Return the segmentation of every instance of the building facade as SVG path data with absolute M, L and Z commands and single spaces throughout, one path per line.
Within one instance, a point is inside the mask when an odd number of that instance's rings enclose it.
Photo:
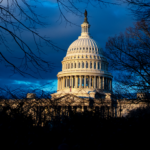
M 85 15 L 84 21 L 81 25 L 81 36 L 70 45 L 67 51 L 66 57 L 62 60 L 62 71 L 57 74 L 58 84 L 57 89 L 57 93 L 51 94 L 52 98 L 62 96 L 66 94 L 73 94 L 77 96 L 84 97 L 90 97 L 94 98 L 96 97 L 96 93 L 102 94 L 102 93 L 106 95 L 105 98 L 109 98 L 111 97 L 112 87 L 112 80 L 113 76 L 108 71 L 108 63 L 106 57 L 105 57 L 102 49 L 96 41 L 91 37 L 89 32 L 90 26 L 87 20 L 87 16 Z

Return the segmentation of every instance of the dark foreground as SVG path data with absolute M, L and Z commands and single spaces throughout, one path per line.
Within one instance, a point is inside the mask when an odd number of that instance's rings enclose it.
M 0 144 L 3 149 L 8 148 L 12 148 L 23 149 L 27 148 L 38 149 L 61 150 L 87 150 L 85 149 L 94 150 L 100 150 L 109 149 L 113 150 L 119 149 L 117 150 L 124 149 L 133 149 L 140 148 L 145 149 L 149 147 L 150 123 L 150 115 L 146 113 L 146 110 L 142 110 L 140 115 L 136 116 L 135 114 L 130 117 L 126 118 L 112 118 L 108 120 L 99 118 L 88 113 L 84 114 L 78 114 L 74 115 L 70 118 L 64 118 L 62 122 L 55 122 L 52 127 L 49 122 L 46 123 L 45 127 L 33 127 L 31 118 L 24 118 L 24 116 L 16 114 L 15 117 L 12 118 L 4 112 L 0 112 L 0 132 L 1 140 Z

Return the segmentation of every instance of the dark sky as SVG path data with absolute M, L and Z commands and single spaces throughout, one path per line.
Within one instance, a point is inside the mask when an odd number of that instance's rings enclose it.
M 60 21 L 59 18 L 60 13 L 55 1 L 48 1 L 43 4 L 43 6 L 40 5 L 35 9 L 39 15 L 40 14 L 47 17 L 41 20 L 49 24 L 45 27 L 38 27 L 38 33 L 48 36 L 52 42 L 58 46 L 66 51 L 61 51 L 57 52 L 43 44 L 42 50 L 47 54 L 41 56 L 47 61 L 51 61 L 55 67 L 52 72 L 48 73 L 41 72 L 42 79 L 38 76 L 38 80 L 28 76 L 25 78 L 18 74 L 11 76 L 13 73 L 10 68 L 5 68 L 4 63 L 0 63 L 0 71 L 1 69 L 0 78 L 0 87 L 8 87 L 12 89 L 16 88 L 20 86 L 25 89 L 29 89 L 29 87 L 33 86 L 33 88 L 38 88 L 47 91 L 57 90 L 57 79 L 56 75 L 62 69 L 61 62 L 65 56 L 69 45 L 79 37 L 81 33 L 81 25 L 84 20 L 84 16 L 82 13 L 82 17 L 79 17 L 70 13 L 64 13 L 65 17 L 70 21 L 78 26 L 66 24 L 65 20 Z M 75 5 L 80 8 L 80 11 L 84 13 L 85 9 L 88 11 L 88 21 L 91 26 L 90 31 L 91 36 L 99 43 L 105 52 L 105 45 L 108 39 L 108 37 L 112 37 L 119 34 L 120 32 L 124 32 L 127 27 L 132 26 L 134 21 L 126 5 L 122 4 L 123 5 L 108 5 L 104 6 L 104 5 L 93 7 L 90 3 L 86 8 L 86 5 L 79 4 Z M 21 57 L 22 53 L 18 46 L 14 42 L 8 35 L 7 37 L 8 43 L 13 51 L 11 55 L 8 51 L 7 51 L 1 43 L 0 47 L 0 51 L 4 54 L 7 59 L 11 60 L 14 64 L 18 65 L 20 64 L 19 60 L 11 57 Z M 35 53 L 35 46 L 32 35 L 28 32 L 24 31 L 22 34 L 22 39 L 26 41 L 27 43 L 33 50 Z M 40 87 L 49 82 L 49 84 L 43 88 Z M 113 0 L 110 2 L 118 2 Z M 117 75 L 113 72 L 113 76 Z M 96 6 L 96 4 L 92 3 Z M 30 71 L 27 72 L 31 73 Z

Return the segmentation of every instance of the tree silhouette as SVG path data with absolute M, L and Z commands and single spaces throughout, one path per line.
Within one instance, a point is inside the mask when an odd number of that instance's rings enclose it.
M 107 44 L 106 42 L 107 56 L 110 61 L 110 66 L 114 69 L 118 71 L 122 71 L 119 76 L 116 80 L 126 86 L 128 89 L 131 88 L 139 92 L 143 91 L 146 92 L 150 92 L 150 45 L 150 33 L 149 29 L 150 25 L 148 21 L 141 20 L 135 24 L 134 23 L 134 27 L 130 27 L 126 29 L 126 32 L 114 37 L 109 37 Z

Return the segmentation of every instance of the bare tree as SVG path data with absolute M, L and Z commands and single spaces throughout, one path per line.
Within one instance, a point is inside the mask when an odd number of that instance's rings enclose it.
M 35 14 L 34 5 L 30 4 L 31 3 L 30 1 L 22 0 L 1 0 L 0 3 L 0 43 L 1 47 L 2 45 L 6 48 L 7 52 L 13 53 L 13 51 L 10 47 L 9 45 L 8 36 L 12 38 L 14 43 L 16 43 L 19 47 L 19 49 L 23 52 L 24 56 L 21 58 L 15 58 L 21 60 L 20 66 L 17 66 L 4 55 L 4 51 L 2 48 L 0 51 L 0 63 L 4 62 L 6 67 L 10 67 L 13 68 L 14 73 L 18 73 L 23 76 L 28 75 L 35 77 L 33 74 L 27 72 L 28 68 L 31 72 L 33 72 L 40 75 L 40 71 L 44 71 L 46 72 L 51 71 L 54 66 L 53 62 L 48 62 L 43 59 L 42 60 L 41 54 L 45 52 L 41 49 L 42 45 L 41 42 L 45 42 L 52 49 L 57 50 L 57 51 L 62 49 L 60 48 L 56 45 L 48 38 L 39 34 L 36 28 L 38 26 L 44 26 L 47 24 L 45 23 L 40 21 L 41 16 L 36 13 Z M 32 34 L 36 48 L 37 51 L 39 55 L 35 54 L 34 50 L 29 46 L 29 44 L 25 42 L 21 36 L 22 32 L 28 32 Z M 36 4 L 41 2 L 38 0 L 34 0 L 35 5 Z M 35 71 L 32 71 L 34 67 Z
M 128 9 L 131 11 L 134 16 L 138 21 L 142 19 L 147 20 L 149 20 L 150 22 L 150 1 L 148 0 L 119 0 L 122 2 L 127 4 L 128 5 Z
M 117 78 L 116 76 L 116 80 L 127 87 L 127 89 L 132 88 L 133 90 L 141 92 L 141 91 L 150 92 L 150 29 L 150 25 L 149 21 L 145 21 L 143 20 L 134 24 L 134 27 L 130 27 L 126 29 L 126 32 L 114 37 L 109 37 L 107 44 L 106 42 L 106 46 L 107 54 L 106 52 L 107 57 L 110 61 L 110 67 L 117 71 L 120 71 L 120 76 Z

